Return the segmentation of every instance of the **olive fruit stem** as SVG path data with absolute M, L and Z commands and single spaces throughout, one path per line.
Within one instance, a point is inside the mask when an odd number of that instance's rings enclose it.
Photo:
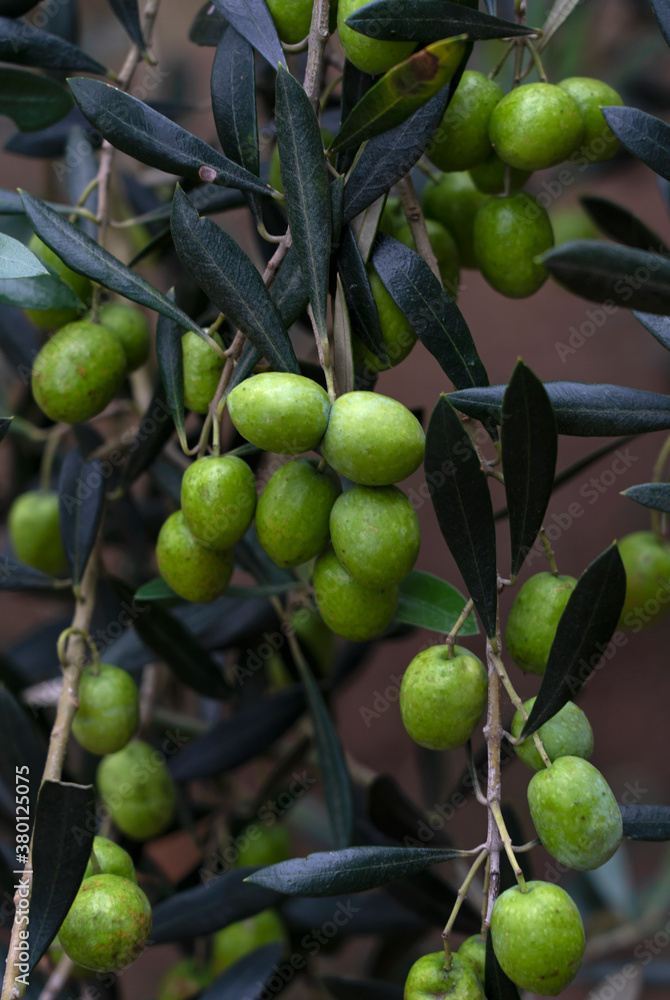
M 538 50 L 528 38 L 524 38 L 525 47 L 530 51 L 531 57 L 525 69 L 521 75 L 521 81 L 528 75 L 533 67 L 535 67 L 541 82 L 546 83 L 548 78 L 543 66 Z
M 407 174 L 397 182 L 396 186 L 403 210 L 406 218 L 419 255 L 425 260 L 442 286 L 443 284 L 437 261 L 429 239 L 423 214 L 411 177 Z
M 470 598 L 466 603 L 461 613 L 450 631 L 445 638 L 445 642 L 448 647 L 448 658 L 452 659 L 455 640 L 458 633 L 473 609 L 474 603 Z
M 479 852 L 457 892 L 456 899 L 449 918 L 442 932 L 443 943 L 445 956 L 445 970 L 450 971 L 452 962 L 452 956 L 450 942 L 450 935 L 459 911 L 467 895 L 476 874 L 483 862 L 487 860 L 488 856 L 488 849 L 485 847 Z
M 54 428 L 55 433 L 50 434 L 48 438 L 42 454 L 40 466 L 40 489 L 47 491 L 51 490 L 51 483 L 53 462 L 62 436 L 62 432 L 59 424 Z
M 299 53 L 307 49 L 309 40 L 309 35 L 308 35 L 300 41 L 292 44 L 286 43 L 282 43 L 283 49 L 288 53 Z
M 97 187 L 99 183 L 99 177 L 95 176 L 83 189 L 78 199 L 75 208 L 82 208 L 85 204 L 89 197 Z M 96 221 L 94 215 L 92 221 Z
M 471 740 L 468 740 L 467 745 L 468 764 L 472 781 L 472 785 L 477 801 L 482 805 L 487 806 L 487 800 L 481 789 L 474 760 L 474 755 Z
M 510 41 L 498 62 L 488 74 L 489 79 L 494 79 L 502 69 L 510 54 L 515 47 L 515 41 Z
M 558 568 L 556 563 L 554 551 L 543 527 L 540 530 L 539 534 L 551 572 L 553 575 L 558 576 Z
M 68 656 L 66 651 L 70 637 L 74 635 L 81 637 L 89 648 L 94 667 L 99 666 L 99 654 L 97 648 L 93 642 L 88 631 L 72 626 L 62 632 L 57 641 L 57 650 L 59 661 L 64 671 L 65 671 L 72 661 Z
M 504 665 L 499 656 L 494 653 L 492 658 L 497 672 L 514 707 L 521 713 L 525 721 L 528 719 L 528 713 L 522 701 L 514 688 Z M 551 762 L 545 750 L 542 742 L 537 732 L 533 734 L 534 744 L 546 767 L 551 767 Z M 510 742 L 514 744 L 520 741 L 508 736 Z
M 507 856 L 522 893 L 527 891 L 525 879 L 522 871 L 517 860 L 512 846 L 511 839 L 506 827 L 498 801 L 493 801 L 490 805 L 491 814 L 492 813 L 499 831 L 501 840 Z
M 51 973 L 44 987 L 39 996 L 39 1000 L 54 1000 L 64 989 L 70 977 L 75 966 L 75 962 L 64 953 L 57 965 Z

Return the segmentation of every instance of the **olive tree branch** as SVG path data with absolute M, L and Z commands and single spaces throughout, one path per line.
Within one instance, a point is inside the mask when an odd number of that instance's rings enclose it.
M 308 39 L 308 50 L 307 63 L 303 87 L 315 111 L 318 112 L 320 99 L 320 86 L 323 69 L 323 59 L 325 46 L 329 36 L 329 20 L 330 0 L 315 0 Z
M 443 284 L 436 257 L 429 239 L 423 214 L 409 173 L 397 182 L 396 186 L 403 210 L 405 215 L 416 246 L 417 252 L 426 262 L 442 286 Z

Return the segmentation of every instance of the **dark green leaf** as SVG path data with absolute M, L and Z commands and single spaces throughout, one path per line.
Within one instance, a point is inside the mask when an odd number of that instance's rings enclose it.
M 668 0 L 651 0 L 651 5 L 657 20 L 660 29 L 667 44 L 670 46 L 670 9 L 668 5 Z
M 284 943 L 280 941 L 258 947 L 235 962 L 207 988 L 199 996 L 201 1000 L 258 1000 L 268 994 L 267 982 L 276 971 L 284 949 Z
M 48 780 L 40 788 L 35 818 L 33 848 L 33 888 L 30 912 L 30 970 L 34 968 L 49 947 L 69 910 L 81 883 L 90 855 L 95 826 L 95 792 L 93 787 Z
M 464 855 L 465 852 L 449 849 L 411 848 L 380 846 L 350 847 L 344 850 L 317 853 L 276 864 L 248 876 L 246 881 L 290 895 L 313 896 L 330 896 L 340 894 L 361 892 L 394 882 L 439 863 Z
M 351 324 L 341 276 L 338 273 L 333 312 L 333 373 L 336 390 L 339 395 L 353 391 L 355 374 L 353 357 Z
M 340 122 L 345 121 L 357 103 L 374 84 L 374 77 L 358 69 L 349 59 L 345 58 L 341 89 L 340 106 Z M 350 169 L 355 153 L 354 149 L 348 152 L 340 153 L 337 157 L 335 165 L 339 173 L 343 175 Z
M 517 987 L 506 975 L 501 968 L 493 949 L 491 934 L 489 933 L 486 938 L 485 979 L 485 995 L 488 1000 L 519 1000 L 519 992 Z
M 295 581 L 286 581 L 288 582 L 245 587 L 230 585 L 225 589 L 226 596 L 230 598 L 239 598 L 264 597 L 284 593 L 295 588 Z M 135 601 L 182 600 L 162 578 L 159 577 L 141 586 L 135 593 Z
M 664 254 L 670 253 L 661 237 L 656 234 L 641 220 L 627 209 L 605 198 L 590 196 L 581 196 L 580 201 L 586 211 L 605 234 L 620 243 L 643 250 Z
M 253 370 L 260 361 L 262 357 L 261 353 L 257 350 L 251 342 L 247 341 L 240 356 L 224 394 L 224 398 L 229 394 L 236 385 L 252 374 Z
M 374 0 L 349 15 L 345 22 L 352 29 L 370 37 L 383 40 L 433 42 L 460 34 L 466 34 L 474 40 L 508 38 L 536 33 L 536 29 L 504 20 L 447 0 L 413 0 L 409 10 L 400 10 L 395 0 Z
M 40 275 L 48 275 L 47 269 L 38 258 L 19 241 L 0 232 L 0 280 L 28 278 Z
M 154 907 L 153 915 L 152 942 L 156 945 L 210 934 L 232 923 L 246 918 L 276 904 L 281 898 L 276 892 L 246 883 L 243 879 L 254 870 L 248 867 L 240 867 L 218 876 L 213 872 L 202 870 L 201 875 L 204 884 L 175 894 Z
M 77 124 L 69 130 L 63 165 L 65 176 L 68 199 L 75 206 L 85 190 L 97 176 L 99 166 L 96 153 L 85 129 Z M 96 187 L 90 191 L 81 207 L 91 212 L 93 216 L 97 216 L 98 204 L 98 192 Z M 91 237 L 97 238 L 98 226 L 91 218 L 78 218 L 78 226 Z
M 670 396 L 638 389 L 612 385 L 558 381 L 543 383 L 555 412 L 558 433 L 576 436 L 615 436 L 670 428 Z M 483 421 L 488 417 L 500 425 L 502 402 L 506 386 L 501 385 L 449 393 L 449 400 L 459 411 Z
M 186 444 L 185 418 L 184 411 L 184 378 L 182 342 L 183 328 L 167 317 L 159 316 L 156 328 L 156 354 L 167 400 L 176 430 L 183 448 Z M 174 299 L 174 289 L 167 294 L 169 298 Z
M 180 601 L 179 595 L 177 595 L 162 577 L 158 577 L 141 586 L 135 593 L 134 600 L 142 602 L 167 600 L 176 601 Z
M 24 565 L 7 556 L 1 556 L 0 561 L 0 591 L 41 590 L 53 590 L 62 586 L 62 582 L 45 574 L 40 571 Z
M 545 673 L 533 708 L 521 734 L 530 735 L 558 712 L 569 700 L 573 699 L 591 673 L 598 667 L 616 629 L 624 602 L 626 587 L 626 574 L 617 546 L 613 544 L 588 566 L 577 582 L 559 622 L 549 656 Z
M 46 749 L 34 726 L 34 721 L 27 712 L 15 699 L 3 682 L 0 686 L 0 725 L 3 736 L 0 752 L 0 776 L 7 792 L 13 797 L 27 795 L 28 807 L 24 809 L 25 800 L 16 803 L 22 807 L 17 813 L 17 819 L 25 819 L 31 830 L 35 811 L 35 804 L 39 788 L 37 777 L 42 775 L 46 758 Z M 25 854 L 17 852 L 15 868 L 19 869 L 28 858 Z M 26 778 L 27 794 L 23 787 L 17 788 L 22 785 L 21 777 Z
M 351 228 L 346 226 L 337 257 L 337 268 L 342 281 L 352 327 L 355 334 L 367 349 L 385 364 L 388 362 L 378 313 L 364 261 Z
M 200 214 L 212 214 L 244 206 L 245 202 L 244 196 L 239 192 L 228 189 L 221 189 L 211 184 L 191 189 L 188 196 Z M 169 203 L 145 213 L 137 218 L 137 224 L 147 224 L 170 219 L 172 212 L 172 199 Z M 164 237 L 164 231 L 160 231 L 156 238 Z
M 284 324 L 287 328 L 303 314 L 309 303 L 309 294 L 297 254 L 291 246 L 270 288 L 270 296 L 275 303 Z
M 66 308 L 76 308 L 83 309 L 84 305 L 78 298 L 70 286 L 59 278 L 50 273 L 30 278 L 0 280 L 0 303 L 9 306 L 37 309 Z
M 486 476 L 468 435 L 445 395 L 439 398 L 430 420 L 426 437 L 425 469 L 426 477 L 441 532 L 454 558 L 488 636 L 494 635 L 496 627 L 497 597 L 496 542 L 492 507 Z
M 354 813 L 353 791 L 350 778 L 340 741 L 318 685 L 315 680 L 304 657 L 300 656 L 294 658 L 304 688 L 314 730 L 317 751 L 334 845 L 339 849 L 349 847 L 353 835 Z
M 280 63 L 285 64 L 285 58 L 273 20 L 265 0 L 213 0 L 214 5 L 240 35 L 248 41 L 270 64 L 275 70 Z
M 331 200 L 326 163 L 318 120 L 308 97 L 298 81 L 281 65 L 277 73 L 275 110 L 279 153 L 286 206 L 293 243 L 308 290 L 317 329 L 322 341 L 327 341 L 326 321 L 329 267 L 332 233 Z
M 331 996 L 338 1000 L 403 1000 L 403 988 L 400 984 L 374 980 L 364 980 L 351 977 L 343 978 L 332 976 L 323 976 L 321 982 Z
M 137 608 L 138 614 L 134 621 L 134 627 L 141 641 L 167 664 L 179 680 L 189 688 L 206 697 L 220 699 L 228 697 L 230 690 L 221 670 L 188 629 L 172 614 L 157 603 L 149 603 Z M 133 593 L 121 581 L 114 579 L 113 585 L 118 597 L 129 605 L 134 606 Z
M 248 42 L 230 26 L 224 32 L 218 45 L 212 67 L 211 82 L 212 110 L 219 139 L 229 158 L 253 174 L 259 175 L 259 157 L 254 64 L 254 52 Z
M 670 181 L 670 126 L 656 117 L 631 107 L 612 106 L 601 108 L 607 123 L 623 146 L 663 178 Z
M 97 458 L 87 463 L 80 450 L 76 449 L 68 453 L 61 468 L 58 488 L 59 496 L 59 528 L 74 587 L 79 587 L 96 539 L 102 518 L 107 484 L 102 464 Z
M 129 449 L 129 457 L 120 477 L 119 486 L 125 490 L 154 462 L 173 433 L 174 427 L 162 380 L 156 390 L 139 425 L 135 438 Z
M 433 815 L 433 823 L 429 829 L 427 814 L 408 797 L 394 778 L 386 774 L 381 774 L 371 781 L 367 789 L 367 815 L 373 825 L 384 835 L 405 846 L 427 846 L 419 841 L 419 834 L 425 835 L 428 828 L 431 833 L 430 842 L 433 847 L 452 847 L 453 843 L 446 828 L 450 810 L 456 810 L 450 805 L 441 813 L 441 821 L 436 822 Z
M 273 694 L 250 700 L 224 721 L 218 722 L 205 734 L 196 741 L 191 741 L 170 764 L 170 769 L 176 781 L 180 782 L 223 775 L 257 757 L 286 733 L 305 712 L 305 699 L 302 687 L 296 686 Z M 241 684 L 263 667 L 263 660 L 251 650 L 246 656 L 246 663 L 239 664 L 236 680 Z
M 670 315 L 670 262 L 657 254 L 594 240 L 575 240 L 560 245 L 546 252 L 537 258 L 557 282 L 573 293 L 589 300 L 603 303 L 611 310 L 616 306 L 664 315 Z
M 27 71 L 10 68 L 0 68 L 0 113 L 9 116 L 22 132 L 34 132 L 48 127 L 61 120 L 72 109 L 73 101 L 68 90 L 56 80 Z
M 373 253 L 372 263 L 392 298 L 424 345 L 436 359 L 456 387 L 488 386 L 488 376 L 479 356 L 469 329 L 460 311 L 453 300 L 444 290 L 426 262 L 413 250 L 386 234 L 379 234 Z
M 201 218 L 179 185 L 175 192 L 173 213 L 171 225 L 175 247 L 183 263 L 217 308 L 239 327 L 276 370 L 298 373 L 299 367 L 286 329 L 257 269 L 235 241 L 211 220 Z
M 415 165 L 425 150 L 445 111 L 449 95 L 449 83 L 429 101 L 402 124 L 373 138 L 366 143 L 349 176 L 345 186 L 344 223 L 349 222 L 386 192 Z
M 271 189 L 258 178 L 227 158 L 207 144 L 131 95 L 102 82 L 82 77 L 69 80 L 70 87 L 83 114 L 100 133 L 117 148 L 143 163 L 198 181 L 201 167 L 208 167 L 217 173 L 212 177 L 213 183 L 268 195 Z
M 362 98 L 342 125 L 329 149 L 333 153 L 359 145 L 364 141 L 396 127 L 405 121 L 443 88 L 459 67 L 465 48 L 464 36 L 442 40 L 420 50 L 388 71 Z
M 503 399 L 501 439 L 502 461 L 510 523 L 511 551 L 511 576 L 517 575 L 540 530 L 551 495 L 555 474 L 558 445 L 556 422 L 552 406 L 542 383 L 524 362 L 518 361 Z
M 228 22 L 216 8 L 210 0 L 206 0 L 193 21 L 189 34 L 189 40 L 195 44 L 201 46 L 216 47 Z
M 624 836 L 634 840 L 649 841 L 670 841 L 670 806 L 664 805 L 642 804 L 620 805 L 623 822 L 623 832 Z
M 139 13 L 138 0 L 109 0 L 109 4 L 114 13 L 124 27 L 130 38 L 141 51 L 144 51 L 145 45 L 141 26 Z
M 7 62 L 36 67 L 101 74 L 107 74 L 105 67 L 75 45 L 54 34 L 39 29 L 28 23 L 0 16 L 0 60 Z
M 668 317 L 633 311 L 633 314 L 638 321 L 666 350 L 670 350 L 670 318 Z
M 0 417 L 0 442 L 2 442 L 10 429 L 13 417 Z
M 670 484 L 666 483 L 647 483 L 630 487 L 622 492 L 622 495 L 648 508 L 668 513 L 670 513 Z
M 134 272 L 75 226 L 26 192 L 21 192 L 27 214 L 37 235 L 74 271 L 87 276 L 106 287 L 135 302 L 154 310 L 193 331 L 205 339 L 211 341 L 198 325 L 163 294 Z
M 399 600 L 396 615 L 397 620 L 404 623 L 446 634 L 451 630 L 466 604 L 466 598 L 452 585 L 432 574 L 416 570 L 412 570 L 399 585 Z M 461 627 L 459 635 L 476 635 L 479 631 L 475 616 L 471 613 Z

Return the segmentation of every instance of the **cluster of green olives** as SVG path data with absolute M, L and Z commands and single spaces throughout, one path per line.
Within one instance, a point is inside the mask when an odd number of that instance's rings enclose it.
M 422 463 L 425 441 L 420 422 L 399 401 L 373 392 L 348 392 L 332 402 L 318 383 L 301 375 L 267 372 L 252 376 L 234 388 L 227 399 L 232 424 L 247 441 L 267 452 L 294 457 L 274 471 L 258 499 L 252 470 L 235 455 L 197 460 L 187 471 L 182 481 L 181 510 L 171 515 L 162 527 L 156 548 L 160 574 L 185 600 L 210 601 L 226 588 L 233 566 L 232 546 L 243 536 L 254 519 L 259 544 L 279 567 L 294 567 L 313 561 L 314 596 L 324 622 L 337 634 L 359 642 L 377 636 L 390 624 L 396 609 L 399 583 L 413 567 L 420 545 L 419 521 L 409 499 L 394 484 L 412 474 Z M 352 480 L 354 485 L 343 493 L 339 476 Z M 321 459 L 305 457 L 304 452 L 319 450 Z
M 80 888 L 59 930 L 51 952 L 52 958 L 57 958 L 61 948 L 80 969 L 98 972 L 115 972 L 127 967 L 141 954 L 148 942 L 152 924 L 152 910 L 148 899 L 137 883 L 137 877 L 132 860 L 125 850 L 105 837 L 95 836 L 92 851 Z

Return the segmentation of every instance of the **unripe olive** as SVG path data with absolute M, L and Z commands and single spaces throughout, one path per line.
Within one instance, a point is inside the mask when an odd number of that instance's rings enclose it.
M 447 644 L 427 648 L 415 656 L 404 673 L 400 691 L 400 708 L 403 724 L 411 738 L 424 747 L 434 750 L 448 750 L 464 745 L 477 727 L 487 703 L 488 679 L 486 670 L 480 659 L 463 647 L 454 646 L 454 654 L 450 659 Z
M 233 923 L 216 932 L 213 939 L 212 966 L 215 976 L 219 975 L 244 956 L 263 946 L 277 942 L 287 943 L 287 933 L 280 917 L 274 909 L 266 909 L 248 918 Z
M 173 820 L 176 802 L 176 789 L 163 755 L 144 741 L 133 740 L 118 752 L 104 757 L 97 770 L 96 783 L 101 797 L 117 827 L 133 840 L 144 841 L 154 838 L 166 830 Z
M 562 162 L 580 145 L 584 130 L 584 123 L 579 106 L 566 90 L 551 84 L 539 82 L 519 86 L 506 95 L 493 109 L 489 123 L 489 136 L 499 157 L 513 167 L 532 171 L 546 168 Z
M 313 0 L 267 0 L 268 7 L 272 15 L 280 40 L 288 45 L 295 45 L 307 37 L 310 28 L 313 5 Z
M 626 594 L 619 622 L 620 627 L 636 632 L 642 628 L 662 619 L 670 610 L 670 543 L 650 531 L 638 531 L 630 534 L 621 539 L 618 546 L 626 575 Z
M 584 928 L 579 911 L 570 896 L 560 886 L 540 881 L 529 881 L 524 892 L 517 885 L 504 891 L 495 902 L 491 918 L 490 932 L 494 951 L 500 965 L 508 977 L 521 988 L 544 995 L 556 996 L 576 977 L 584 953 L 585 939 Z
M 478 934 L 468 937 L 459 947 L 457 953 L 461 961 L 469 963 L 475 970 L 479 976 L 481 982 L 484 983 L 485 971 L 486 941 L 486 934 Z
M 585 77 L 570 77 L 561 81 L 558 86 L 569 94 L 579 106 L 584 125 L 584 130 L 581 142 L 580 153 L 584 154 L 590 162 L 603 162 L 609 160 L 617 153 L 621 144 L 607 124 L 600 108 L 604 106 L 620 106 L 624 103 L 618 92 L 601 80 Z
M 288 860 L 292 855 L 292 847 L 291 834 L 285 824 L 279 822 L 270 827 L 260 827 L 253 824 L 245 829 L 235 841 L 238 845 L 236 863 L 238 867 L 251 866 L 267 867 Z
M 72 733 L 80 744 L 91 753 L 102 755 L 119 751 L 126 745 L 136 731 L 139 721 L 139 693 L 133 678 L 124 670 L 111 664 L 101 663 L 87 668 L 82 673 L 78 695 L 78 707 L 72 723 Z
M 184 388 L 184 402 L 186 407 L 196 413 L 204 414 L 208 412 L 209 404 L 214 396 L 225 364 L 225 359 L 215 352 L 205 340 L 192 331 L 188 331 L 182 337 Z M 223 347 L 219 333 L 215 333 L 212 338 Z
M 503 92 L 499 85 L 480 72 L 467 70 L 463 74 L 456 90 L 432 138 L 429 155 L 430 160 L 442 171 L 469 170 L 483 161 L 492 150 L 488 132 L 489 119 L 494 108 L 503 97 Z
M 372 265 L 368 265 L 367 270 L 369 281 L 379 318 L 384 347 L 388 361 L 386 364 L 366 348 L 358 337 L 352 335 L 352 349 L 354 359 L 361 368 L 372 373 L 382 371 L 394 367 L 407 357 L 417 340 L 416 334 L 403 313 L 396 304 Z
M 93 840 L 92 852 L 95 856 L 96 864 L 100 871 L 94 871 L 92 857 L 88 863 L 84 875 L 84 879 L 101 874 L 111 874 L 125 878 L 137 884 L 137 876 L 133 862 L 129 854 L 119 845 L 105 837 L 96 835 Z
M 462 960 L 458 954 L 452 954 L 450 971 L 445 970 L 445 955 L 443 950 L 423 956 L 412 965 L 406 980 L 404 990 L 404 1000 L 462 1000 L 484 1000 L 484 993 L 480 978 L 470 963 Z
M 328 550 L 318 558 L 314 567 L 313 580 L 315 599 L 323 620 L 333 632 L 350 640 L 363 642 L 377 637 L 388 627 L 394 616 L 398 599 L 397 585 L 381 590 L 365 588 L 354 579 L 345 567 L 341 564 L 332 550 Z
M 417 42 L 399 42 L 379 40 L 364 35 L 348 27 L 345 22 L 347 18 L 365 4 L 369 0 L 339 0 L 337 16 L 338 35 L 346 56 L 359 70 L 374 76 L 385 72 L 398 63 L 408 58 L 416 47 Z
M 579 870 L 591 870 L 601 866 L 617 851 L 622 838 L 622 819 L 620 809 L 608 784 L 600 772 L 591 764 L 580 757 L 564 756 L 558 758 L 550 767 L 537 772 L 531 780 L 528 789 L 528 801 L 532 819 L 543 846 L 560 863 Z
M 509 615 L 505 635 L 505 642 L 510 655 L 516 664 L 524 671 L 540 675 L 544 673 L 560 617 L 577 582 L 574 577 L 541 572 L 528 579 L 517 593 Z
M 259 543 L 278 566 L 287 567 L 300 565 L 316 557 L 329 542 L 329 521 L 332 505 L 341 492 L 340 480 L 329 466 L 319 472 L 318 460 L 299 458 L 291 461 L 277 469 L 268 482 L 258 501 L 255 525 Z
M 185 600 L 201 603 L 212 601 L 224 591 L 230 580 L 234 566 L 234 557 L 231 550 L 221 551 L 208 548 L 195 539 L 190 531 L 181 510 L 170 515 L 161 528 L 156 545 L 156 556 L 160 574 L 172 589 Z
M 438 221 L 430 218 L 425 220 L 426 229 L 433 252 L 435 256 L 442 281 L 446 290 L 454 299 L 457 295 L 460 275 L 460 261 L 458 248 L 455 239 L 447 229 Z M 416 244 L 409 225 L 404 225 L 399 228 L 396 234 L 397 239 L 416 252 Z
M 228 550 L 244 536 L 253 519 L 257 498 L 254 474 L 248 464 L 236 455 L 202 458 L 190 465 L 184 474 L 181 486 L 181 507 L 185 522 L 196 541 L 208 548 L 219 550 Z
M 318 446 L 327 428 L 330 409 L 328 394 L 314 381 L 301 375 L 277 372 L 268 372 L 255 375 L 236 386 L 228 397 L 228 409 L 232 422 L 241 435 L 257 447 L 275 453 L 293 455 L 312 450 Z
M 574 756 L 589 759 L 592 753 L 594 742 L 592 729 L 584 712 L 570 700 L 552 717 L 537 730 L 547 755 L 552 762 L 562 756 Z M 517 756 L 535 772 L 544 769 L 545 765 L 533 741 L 534 737 L 530 736 L 514 746 Z M 517 710 L 513 718 L 511 730 L 512 736 L 517 737 L 521 734 L 525 721 L 521 712 Z M 536 699 L 533 697 L 523 704 L 529 716 Z
M 61 538 L 59 524 L 59 499 L 56 491 L 42 490 L 24 492 L 13 501 L 8 514 L 8 530 L 11 543 L 17 558 L 22 562 L 50 575 L 59 575 L 66 567 L 66 558 Z
M 92 294 L 92 285 L 88 278 L 73 271 L 35 234 L 30 239 L 27 246 L 50 271 L 71 287 L 83 304 L 83 308 L 70 308 L 60 309 L 56 308 L 41 310 L 26 309 L 25 313 L 39 328 L 49 330 L 56 329 L 74 321 L 90 303 Z M 4 12 L 0 7 L 0 15 L 7 16 Z M 35 6 L 31 2 L 28 7 Z
M 514 191 L 522 187 L 531 175 L 532 171 L 510 167 L 502 161 L 496 152 L 492 150 L 483 162 L 470 169 L 470 176 L 479 191 L 488 194 L 502 194 L 505 189 L 506 173 L 509 169 L 510 183 L 510 190 Z
M 401 582 L 414 566 L 420 548 L 420 529 L 417 515 L 405 494 L 395 486 L 371 487 L 356 485 L 344 493 L 335 501 L 330 514 L 330 532 L 334 550 L 339 560 L 359 583 L 369 588 L 384 588 Z
M 392 398 L 368 391 L 353 391 L 340 396 L 333 404 L 327 430 L 321 444 L 322 455 L 336 471 L 357 483 L 370 486 L 390 485 L 406 478 L 420 466 L 425 452 L 425 435 L 419 422 L 403 404 Z
M 144 892 L 132 881 L 112 874 L 104 874 L 85 879 L 59 931 L 59 940 L 66 954 L 75 962 L 87 968 L 103 972 L 117 971 L 130 965 L 143 951 L 148 941 L 152 925 L 152 913 L 150 904 Z
M 44 413 L 54 421 L 68 423 L 79 423 L 87 420 L 104 410 L 114 396 L 126 371 L 126 358 L 118 339 L 101 325 L 81 320 L 62 327 L 43 346 L 34 361 L 31 382 L 34 398 Z
M 536 263 L 535 258 L 553 246 L 553 232 L 547 212 L 533 196 L 522 190 L 509 195 L 491 198 L 480 207 L 474 221 L 473 236 L 475 257 L 482 274 L 489 284 L 501 294 L 514 298 L 528 297 L 538 290 L 547 279 L 547 272 L 541 264 Z
M 126 356 L 127 371 L 134 371 L 146 362 L 149 355 L 151 341 L 148 322 L 144 313 L 137 306 L 122 302 L 109 302 L 101 306 L 98 315 L 99 323 L 114 333 L 118 338 Z
M 476 214 L 479 208 L 485 200 L 485 196 L 475 185 L 469 173 L 465 171 L 444 173 L 437 183 L 430 179 L 426 184 L 421 197 L 423 211 L 426 217 L 438 220 L 452 235 L 457 245 L 461 267 L 466 268 L 476 268 L 478 264 L 475 258 L 473 242 L 473 227 Z

